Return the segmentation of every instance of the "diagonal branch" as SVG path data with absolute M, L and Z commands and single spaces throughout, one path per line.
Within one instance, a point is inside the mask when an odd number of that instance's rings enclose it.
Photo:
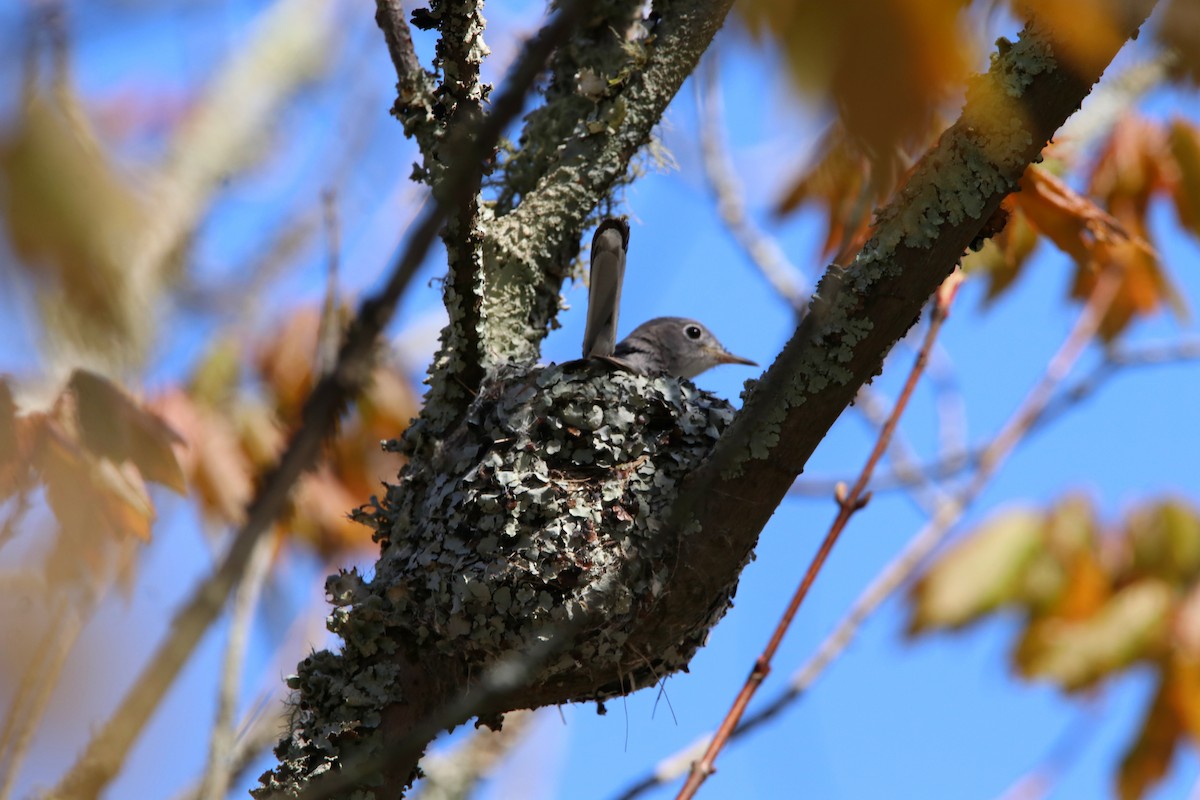
M 445 184 L 445 193 L 436 199 L 412 231 L 383 288 L 363 301 L 342 345 L 336 364 L 316 385 L 303 406 L 301 422 L 274 469 L 265 478 L 221 564 L 195 591 L 171 622 L 170 631 L 109 720 L 95 734 L 82 755 L 51 795 L 94 798 L 117 773 L 136 739 L 206 631 L 221 612 L 233 587 L 239 583 L 258 540 L 284 509 L 292 486 L 316 462 L 320 449 L 346 405 L 360 392 L 369 376 L 377 341 L 452 207 L 471 191 L 484 161 L 490 157 L 503 128 L 520 112 L 524 98 L 557 41 L 561 40 L 587 4 L 582 0 L 567 4 L 528 45 L 510 73 L 508 83 L 488 116 L 483 118 L 472 135 L 464 136 L 462 153 Z
M 576 115 L 569 129 L 551 126 L 553 135 L 562 138 L 546 141 L 527 130 L 537 141 L 524 143 L 554 154 L 536 163 L 532 177 L 536 181 L 522 197 L 517 209 L 496 219 L 484 254 L 488 288 L 484 309 L 490 329 L 508 331 L 504 349 L 515 360 L 532 360 L 560 307 L 559 290 L 578 251 L 581 231 L 591 210 L 627 175 L 631 160 L 649 140 L 655 125 L 722 25 L 733 0 L 662 0 L 653 4 L 651 42 L 628 44 L 633 51 L 620 91 L 599 105 L 603 117 L 581 131 L 576 129 L 581 120 Z
M 820 441 L 863 383 L 878 373 L 889 349 L 916 321 L 925 302 L 971 244 L 993 233 L 988 224 L 1000 203 L 1061 124 L 1077 108 L 1125 38 L 1132 36 L 1155 4 L 1150 0 L 1123 4 L 1112 21 L 1124 38 L 1109 43 L 1086 67 L 1067 66 L 1058 35 L 1031 21 L 1017 43 L 1004 43 L 988 74 L 973 81 L 962 116 L 925 157 L 893 202 L 880 212 L 875 234 L 849 267 L 831 267 L 821 281 L 808 314 L 771 368 L 748 396 L 742 412 L 719 442 L 710 460 L 692 475 L 677 498 L 672 525 L 680 531 L 678 568 L 651 626 L 634 637 L 633 646 L 672 640 L 711 612 L 715 596 L 728 590 L 755 544 L 757 536 Z
M 870 495 L 867 490 L 873 471 L 887 449 L 899 422 L 925 369 L 929 354 L 945 320 L 959 282 L 953 273 L 942 285 L 924 340 L 900 394 L 878 436 L 874 447 L 854 484 L 847 493 L 843 488 L 837 495 L 839 511 L 763 652 L 757 660 L 742 689 L 702 757 L 693 764 L 689 777 L 678 796 L 682 800 L 693 797 L 707 777 L 715 771 L 714 763 L 717 755 L 732 736 L 753 696 L 770 671 L 773 658 L 802 603 L 851 517 L 869 502 Z

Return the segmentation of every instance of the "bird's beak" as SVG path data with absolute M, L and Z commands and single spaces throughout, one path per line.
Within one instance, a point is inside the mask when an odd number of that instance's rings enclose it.
M 712 353 L 718 364 L 738 364 L 757 367 L 758 363 L 749 359 L 729 353 L 728 351 L 721 350 Z

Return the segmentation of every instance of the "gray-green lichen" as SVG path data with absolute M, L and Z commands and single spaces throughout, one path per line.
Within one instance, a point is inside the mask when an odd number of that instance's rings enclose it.
M 626 616 L 654 601 L 670 566 L 658 560 L 664 547 L 659 535 L 677 483 L 705 457 L 733 415 L 730 405 L 673 378 L 646 378 L 592 363 L 548 368 L 504 367 L 486 384 L 456 433 L 440 444 L 424 475 L 413 467 L 402 484 L 390 493 L 371 520 L 386 545 L 375 580 L 404 590 L 388 595 L 394 611 L 411 635 L 407 645 L 420 649 L 432 647 L 446 654 L 488 657 L 528 647 L 544 625 L 597 614 L 598 628 L 554 669 L 571 669 L 572 661 L 617 658 L 625 633 Z M 423 434 L 418 425 L 411 435 L 414 446 Z
M 570 643 L 537 669 L 537 684 L 582 670 L 611 676 L 610 682 L 558 701 L 602 698 L 631 687 L 629 662 L 644 661 L 643 671 L 658 677 L 683 668 L 728 604 L 720 601 L 701 628 L 651 654 L 632 656 L 623 648 L 632 629 L 652 612 L 673 569 L 674 536 L 664 526 L 679 483 L 701 463 L 734 416 L 732 406 L 682 380 L 629 374 L 599 362 L 547 367 L 504 365 L 492 371 L 456 429 L 444 437 L 420 421 L 393 447 L 414 456 L 396 483 L 375 506 L 359 510 L 358 518 L 375 527 L 382 553 L 371 579 L 346 571 L 327 580 L 327 592 L 335 608 L 328 625 L 344 642 L 342 653 L 315 652 L 288 683 L 297 693 L 290 734 L 277 748 L 281 766 L 264 777 L 264 788 L 291 790 L 349 757 L 343 746 L 352 741 L 354 759 L 381 746 L 375 741 L 382 708 L 407 699 L 396 679 L 401 661 L 469 664 L 476 676 L 505 657 L 526 652 L 557 631 L 570 630 Z
M 1030 156 L 1030 126 L 1019 101 L 1036 76 L 1057 69 L 1051 46 L 1044 33 L 1031 23 L 1016 44 L 1002 41 L 987 75 L 976 78 L 969 89 L 962 117 L 926 156 L 898 194 L 876 217 L 874 234 L 848 268 L 830 267 L 814 296 L 809 316 L 801 328 L 807 338 L 790 342 L 779 359 L 788 366 L 786 383 L 772 382 L 769 389 L 778 395 L 758 408 L 753 392 L 746 401 L 755 423 L 743 446 L 723 463 L 722 478 L 729 480 L 741 474 L 748 460 L 770 458 L 781 440 L 780 431 L 791 410 L 803 405 L 809 397 L 835 385 L 845 385 L 857 378 L 849 367 L 859 346 L 874 331 L 874 322 L 860 313 L 863 304 L 882 282 L 902 278 L 898 249 L 928 250 L 947 229 L 984 216 L 990 202 L 1014 189 Z

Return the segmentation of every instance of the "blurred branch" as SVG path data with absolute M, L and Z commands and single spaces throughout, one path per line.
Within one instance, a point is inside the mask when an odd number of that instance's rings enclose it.
M 483 305 L 490 330 L 508 330 L 505 349 L 513 360 L 533 359 L 560 308 L 560 287 L 578 253 L 581 228 L 600 200 L 629 175 L 629 163 L 650 139 L 654 128 L 722 24 L 733 0 L 678 0 L 655 9 L 646 21 L 637 20 L 647 36 L 632 42 L 624 39 L 597 45 L 596 52 L 626 54 L 613 75 L 598 73 L 606 88 L 594 102 L 580 92 L 574 70 L 568 76 L 559 71 L 570 65 L 579 68 L 579 40 L 573 40 L 556 56 L 553 95 L 548 89 L 546 106 L 529 114 L 522 135 L 523 147 L 531 156 L 506 162 L 501 196 L 485 253 L 488 286 Z M 609 18 L 597 20 L 606 42 L 612 40 L 612 28 L 628 13 L 640 12 L 645 3 L 620 0 Z M 527 187 L 514 211 L 505 214 L 501 200 L 516 186 Z M 548 116 L 565 113 L 569 107 L 581 111 L 565 119 Z
M 1032 423 L 1031 430 L 1036 431 L 1060 418 L 1063 414 L 1089 398 L 1126 369 L 1179 364 L 1200 360 L 1200 339 L 1183 339 L 1178 341 L 1130 348 L 1114 347 L 1105 351 L 1101 362 L 1072 384 L 1060 390 Z M 969 449 L 956 450 L 925 464 L 908 463 L 880 476 L 872 484 L 872 491 L 887 491 L 950 479 L 968 470 L 976 469 L 988 445 L 980 445 Z M 828 496 L 843 479 L 814 478 L 797 480 L 788 493 L 796 495 L 820 497 Z
M 58 592 L 50 624 L 46 628 L 38 647 L 34 650 L 14 694 L 0 733 L 0 800 L 7 800 L 11 795 L 12 787 L 63 669 L 66 659 L 81 633 L 85 620 L 93 606 L 91 598 L 80 600 L 87 610 L 86 614 L 74 607 L 65 592 Z
M 724 112 L 715 52 L 710 51 L 700 65 L 695 84 L 695 92 L 699 122 L 699 136 L 704 174 L 717 205 L 718 212 L 728 231 L 766 280 L 791 308 L 797 319 L 802 318 L 807 308 L 811 291 L 806 286 L 801 272 L 789 260 L 775 239 L 758 227 L 746 212 L 744 197 L 730 164 L 722 130 Z
M 728 596 L 765 525 L 812 454 L 864 382 L 877 374 L 887 353 L 916 321 L 924 305 L 972 243 L 990 233 L 992 216 L 1065 119 L 1074 112 L 1122 44 L 1135 33 L 1155 3 L 1150 0 L 1121 4 L 1114 37 L 1092 53 L 1085 71 L 1066 67 L 1057 33 L 1032 20 L 1016 42 L 1008 42 L 992 56 L 989 72 L 972 80 L 961 116 L 923 157 L 891 202 L 877 213 L 874 234 L 850 265 L 827 270 L 796 333 L 745 397 L 743 407 L 705 462 L 686 478 L 675 497 L 668 524 L 673 559 L 687 567 L 670 574 L 654 615 L 632 635 L 626 647 L 649 648 L 680 639 L 711 615 L 716 597 Z
M 321 446 L 347 403 L 360 392 L 369 376 L 379 336 L 394 314 L 396 304 L 424 259 L 449 210 L 471 191 L 485 160 L 489 158 L 504 127 L 521 111 L 524 98 L 555 43 L 565 35 L 585 5 L 581 0 L 564 5 L 548 25 L 528 45 L 510 73 L 508 82 L 487 116 L 481 119 L 474 136 L 466 137 L 462 157 L 455 160 L 443 191 L 413 228 L 382 289 L 364 299 L 347 333 L 333 369 L 315 385 L 303 408 L 300 423 L 274 469 L 265 476 L 241 526 L 217 569 L 205 579 L 175 616 L 166 637 L 107 722 L 93 736 L 86 749 L 53 791 L 54 795 L 94 799 L 119 770 L 135 740 L 205 632 L 220 613 L 231 590 L 240 581 L 258 539 L 284 510 L 292 486 L 316 462 Z
M 375 21 L 384 34 L 387 48 L 395 69 L 399 85 L 404 86 L 415 80 L 427 82 L 428 76 L 417 58 L 408 25 L 404 17 L 404 9 L 400 0 L 377 0 Z
M 471 797 L 478 786 L 499 763 L 513 751 L 527 736 L 535 719 L 535 712 L 527 710 L 506 713 L 502 729 L 494 730 L 485 727 L 479 728 L 459 746 L 445 753 L 434 753 L 422 761 L 422 769 L 424 776 L 413 795 L 414 800 L 465 800 Z
M 862 625 L 914 572 L 944 539 L 1022 438 L 1030 432 L 1054 395 L 1090 342 L 1094 339 L 1100 323 L 1116 295 L 1120 282 L 1118 272 L 1110 269 L 1102 274 L 1090 299 L 1066 339 L 1026 398 L 981 454 L 978 470 L 968 485 L 940 503 L 933 518 L 876 577 L 807 662 L 791 676 L 787 689 L 740 723 L 729 735 L 730 740 L 740 738 L 774 717 L 793 704 L 808 691 L 828 666 L 842 654 Z M 647 778 L 636 783 L 620 798 L 628 800 L 648 789 L 680 777 L 702 752 L 706 741 L 702 740 L 700 744 L 662 760 L 656 769 L 652 781 Z
M 269 575 L 275 548 L 271 537 L 262 536 L 258 541 L 250 557 L 246 572 L 234 595 L 229 634 L 221 674 L 214 725 L 211 733 L 208 761 L 199 795 L 202 800 L 222 800 L 228 793 L 232 771 L 234 766 L 233 753 L 236 736 L 234 721 L 239 696 L 249 634 L 263 585 Z
M 1072 721 L 1056 738 L 1045 755 L 1037 764 L 1002 793 L 997 800 L 1040 800 L 1048 796 L 1053 789 L 1055 783 L 1083 753 L 1086 746 L 1103 727 L 1098 726 L 1095 713 L 1078 713 Z
M 931 350 L 962 278 L 957 270 L 946 279 L 938 293 L 926 334 L 903 388 L 878 436 L 877 440 L 857 479 L 848 492 L 842 486 L 836 495 L 839 511 L 763 652 L 758 658 L 740 693 L 700 759 L 693 763 L 688 779 L 678 795 L 679 800 L 692 798 L 709 775 L 715 771 L 715 758 L 734 732 L 754 694 L 770 672 L 772 660 L 802 603 L 851 517 L 869 502 L 870 496 L 867 487 L 874 469 L 891 442 L 892 436 L 923 372 Z

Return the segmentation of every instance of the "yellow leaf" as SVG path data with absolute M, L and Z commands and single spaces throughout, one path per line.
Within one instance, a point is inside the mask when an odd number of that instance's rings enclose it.
M 1091 685 L 1115 671 L 1151 655 L 1163 644 L 1168 628 L 1173 596 L 1171 588 L 1160 581 L 1145 580 L 1125 587 L 1115 594 L 1091 617 L 1079 620 L 1048 618 L 1034 620 L 1028 627 L 1016 653 L 1016 664 L 1024 676 L 1052 681 L 1069 690 L 1077 690 Z
M 1175 582 L 1191 581 L 1200 573 L 1200 514 L 1197 509 L 1182 500 L 1169 499 L 1135 509 L 1127 517 L 1124 534 L 1131 550 L 1131 568 L 1134 574 L 1159 577 Z
M 1019 509 L 1003 513 L 988 521 L 941 557 L 917 583 L 913 590 L 913 609 L 908 632 L 914 634 L 935 627 L 960 627 L 1001 606 L 1021 598 L 1030 566 L 1044 553 L 1044 515 L 1034 511 Z

